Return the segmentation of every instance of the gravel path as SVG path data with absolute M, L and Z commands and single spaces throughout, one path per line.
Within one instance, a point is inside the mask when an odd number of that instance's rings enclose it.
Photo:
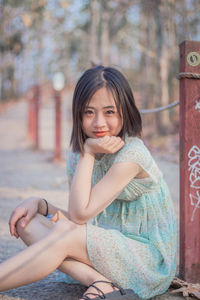
M 59 163 L 52 162 L 53 134 L 53 120 L 52 105 L 46 103 L 42 109 L 40 117 L 42 130 L 40 136 L 42 150 L 36 151 L 31 148 L 31 144 L 27 140 L 26 121 L 27 109 L 27 105 L 25 101 L 21 101 L 0 115 L 0 194 L 0 261 L 2 261 L 24 248 L 24 244 L 20 241 L 9 235 L 8 224 L 9 217 L 14 207 L 27 197 L 34 195 L 39 195 L 47 199 L 52 203 L 60 207 L 66 207 L 67 203 L 68 193 L 65 171 L 65 167 L 66 151 L 63 152 L 63 161 Z M 78 299 L 84 290 L 84 287 L 75 285 L 67 285 L 63 283 L 56 282 L 57 270 L 41 281 L 6 292 L 0 294 L 0 299 L 64 299 L 69 300 Z M 155 158 L 163 171 L 164 175 L 168 182 L 174 199 L 177 215 L 178 217 L 178 180 L 178 165 L 158 158 Z M 64 117 L 63 122 L 63 132 L 62 136 L 63 142 L 63 149 L 67 149 L 71 127 Z M 156 299 L 165 299 L 169 298 L 178 299 L 183 297 L 170 296 L 168 293 L 163 296 L 156 297 Z M 66 112 L 68 103 L 64 103 L 63 116 Z

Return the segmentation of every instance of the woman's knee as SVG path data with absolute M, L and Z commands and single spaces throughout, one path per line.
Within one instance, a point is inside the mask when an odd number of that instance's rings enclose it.
M 29 245 L 37 241 L 47 234 L 52 227 L 53 227 L 53 223 L 43 216 L 39 214 L 36 214 L 34 218 L 31 219 L 29 223 L 25 226 L 24 227 L 24 222 L 23 218 L 21 219 L 17 222 L 16 227 L 18 233 L 20 237 L 25 243 L 25 244 Z
M 25 225 L 24 220 L 24 218 L 21 218 L 16 224 L 16 228 L 17 232 L 21 238 L 27 233 L 27 228 L 29 227 L 28 225 L 30 224 Z

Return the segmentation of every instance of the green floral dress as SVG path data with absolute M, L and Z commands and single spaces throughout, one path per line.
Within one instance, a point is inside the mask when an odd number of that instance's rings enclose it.
M 133 162 L 137 163 L 149 174 L 149 178 L 141 179 L 133 178 L 118 197 L 103 211 L 92 220 L 87 223 L 87 248 L 90 259 L 95 269 L 100 273 L 113 282 L 124 288 L 131 288 L 138 294 L 140 298 L 147 299 L 164 292 L 167 290 L 175 274 L 176 268 L 177 233 L 176 220 L 173 206 L 168 188 L 161 173 L 151 155 L 141 139 L 134 137 L 126 137 L 124 146 L 121 150 L 114 154 L 105 154 L 99 160 L 95 159 L 92 181 L 92 185 L 95 185 L 106 173 L 111 166 L 116 163 L 127 162 Z M 79 154 L 70 152 L 68 158 L 68 172 L 69 180 L 71 181 L 79 158 Z M 65 281 L 70 282 L 67 276 Z

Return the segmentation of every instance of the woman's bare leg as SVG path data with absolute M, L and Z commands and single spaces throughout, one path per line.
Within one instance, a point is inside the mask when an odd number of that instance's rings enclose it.
M 62 264 L 62 262 L 66 264 L 66 269 L 70 269 L 68 267 L 73 265 L 73 271 L 71 275 L 74 277 L 79 273 L 78 278 L 74 278 L 86 285 L 92 284 L 91 283 L 96 280 L 107 280 L 106 278 L 93 269 L 87 253 L 86 244 L 86 225 L 78 225 L 68 221 L 60 220 L 53 228 L 48 235 L 10 259 L 1 264 L 0 283 L 0 291 L 2 291 L 36 281 L 46 276 Z M 108 287 L 106 285 L 103 292 L 109 292 Z M 66 257 L 71 257 L 71 260 L 63 262 Z
M 37 214 L 35 218 L 31 220 L 31 221 L 25 229 L 21 225 L 19 220 L 17 229 L 20 237 L 24 242 L 28 246 L 35 243 L 47 235 L 55 224 L 45 217 L 39 214 Z M 71 258 L 66 258 L 60 265 L 58 268 L 60 271 L 70 276 L 82 284 L 87 286 L 94 281 L 93 278 L 98 276 L 102 276 L 102 280 L 106 280 L 106 278 L 99 274 L 93 267 L 79 261 L 77 261 Z M 69 220 L 68 225 L 68 230 L 72 229 L 70 228 L 71 223 Z M 68 220 L 65 218 L 66 222 Z
M 97 272 L 93 267 L 79 261 L 70 258 L 66 258 L 57 269 L 70 276 L 82 284 L 86 286 L 90 285 L 93 282 L 97 280 L 109 281 L 109 280 Z M 25 229 L 21 228 L 20 223 L 19 224 L 18 232 L 20 233 L 20 236 L 27 245 L 33 244 L 48 234 L 50 229 L 53 227 L 53 223 L 42 215 L 38 214 Z M 98 283 L 97 286 L 105 292 L 103 293 L 110 292 L 113 290 L 110 285 Z M 58 217 L 59 219 L 62 218 L 68 221 L 69 229 L 70 231 L 70 221 L 60 213 Z M 92 287 L 87 290 L 87 292 L 91 292 L 96 293 L 97 291 Z

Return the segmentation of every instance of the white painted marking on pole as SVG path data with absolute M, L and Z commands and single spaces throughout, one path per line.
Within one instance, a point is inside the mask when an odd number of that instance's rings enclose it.
M 191 205 L 194 206 L 193 213 L 192 211 L 191 221 L 195 220 L 194 219 L 194 216 L 197 209 L 198 208 L 200 208 L 200 196 L 198 190 L 196 193 L 196 196 L 192 194 L 189 194 Z
M 190 200 L 191 205 L 194 206 L 193 213 L 192 211 L 191 221 L 195 220 L 194 219 L 194 216 L 197 209 L 198 208 L 200 208 L 200 148 L 194 144 L 188 153 L 188 157 L 189 159 L 188 163 L 189 169 L 189 176 L 190 188 L 195 189 L 193 192 L 189 194 Z
M 195 109 L 196 111 L 197 109 L 200 113 L 200 99 L 198 100 L 196 100 Z

